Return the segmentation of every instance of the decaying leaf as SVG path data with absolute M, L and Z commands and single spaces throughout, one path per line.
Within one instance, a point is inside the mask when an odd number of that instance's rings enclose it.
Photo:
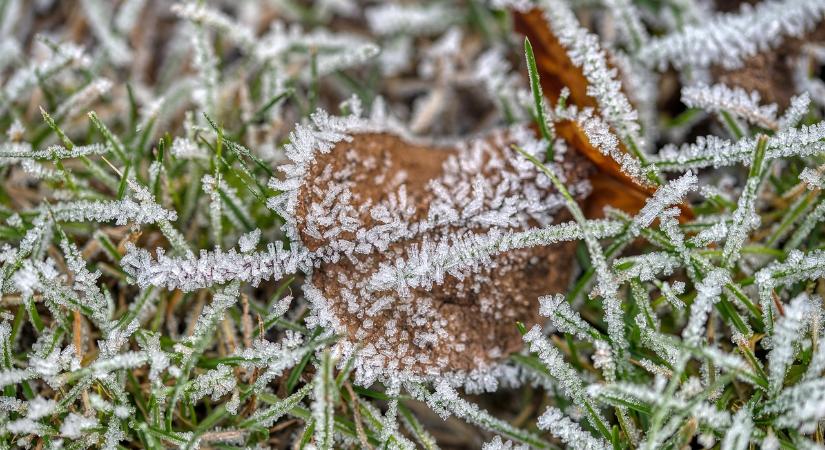
M 513 11 L 517 31 L 526 35 L 534 44 L 536 61 L 544 94 L 554 105 L 559 99 L 565 86 L 569 92 L 568 102 L 582 108 L 598 108 L 596 100 L 587 94 L 587 81 L 581 69 L 573 64 L 566 50 L 548 27 L 542 11 L 537 9 L 527 12 Z M 618 185 L 608 182 L 595 183 L 591 199 L 598 204 L 604 204 L 603 196 L 610 198 L 612 206 L 634 213 L 644 205 L 644 201 L 655 189 L 637 184 L 631 178 L 621 171 L 617 162 L 594 148 L 581 128 L 575 121 L 563 120 L 555 124 L 557 135 L 562 138 L 599 168 L 596 178 L 607 176 L 617 179 L 627 195 L 617 195 L 614 191 Z M 594 213 L 599 213 L 600 208 L 588 208 Z M 623 152 L 627 151 L 620 142 Z
M 523 11 L 516 9 L 513 12 L 516 30 L 527 36 L 534 45 L 536 62 L 544 95 L 554 104 L 560 100 L 563 91 L 567 92 L 567 102 L 582 109 L 591 108 L 597 111 L 599 107 L 596 100 L 588 94 L 588 81 L 581 68 L 575 65 L 571 59 L 568 51 L 550 29 L 542 11 L 538 9 Z M 580 125 L 574 120 L 562 119 L 554 123 L 557 136 L 563 139 L 576 151 L 582 154 L 599 169 L 592 177 L 592 192 L 587 201 L 586 209 L 590 216 L 599 216 L 607 205 L 635 214 L 644 206 L 647 199 L 657 189 L 652 185 L 640 185 L 624 172 L 617 161 L 596 149 Z M 689 207 L 682 205 L 683 218 L 693 217 Z M 628 153 L 623 142 L 618 141 L 621 153 Z
M 328 320 L 344 338 L 342 344 L 346 352 L 358 350 L 358 373 L 367 379 L 391 372 L 415 376 L 484 371 L 523 345 L 514 323 L 539 324 L 537 297 L 547 294 L 565 291 L 572 271 L 574 245 L 564 244 L 507 251 L 491 257 L 472 277 L 453 273 L 442 280 L 428 280 L 406 289 L 383 289 L 375 285 L 376 273 L 390 273 L 400 260 L 413 270 L 435 259 L 449 257 L 445 249 L 484 235 L 496 227 L 517 230 L 554 223 L 567 218 L 561 197 L 532 164 L 509 148 L 512 142 L 540 150 L 530 129 L 520 128 L 494 133 L 488 137 L 444 146 L 417 143 L 389 132 L 355 134 L 335 144 L 328 153 L 315 157 L 297 194 L 296 225 L 301 241 L 312 251 L 328 256 L 313 273 L 306 296 L 331 314 Z M 557 165 L 577 199 L 587 195 L 592 164 L 572 151 Z M 347 254 L 346 243 L 355 243 L 356 248 Z

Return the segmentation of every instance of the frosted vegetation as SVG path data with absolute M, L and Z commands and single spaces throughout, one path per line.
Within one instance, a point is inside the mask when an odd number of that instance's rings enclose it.
M 825 227 L 825 141 L 823 64 L 825 47 L 806 36 L 823 28 L 823 0 L 766 0 L 721 14 L 712 2 L 687 0 L 360 2 L 344 0 L 234 2 L 0 0 L 0 299 L 0 448 L 362 448 L 785 449 L 825 449 Z M 542 96 L 533 48 L 513 27 L 512 14 L 534 8 L 585 81 L 591 106 L 576 105 L 566 87 L 554 103 Z M 558 130 L 572 123 L 589 146 L 650 195 L 635 214 L 608 205 L 594 214 L 583 206 L 602 176 Z M 796 42 L 788 97 L 769 103 L 752 87 L 718 83 L 718 71 L 746 68 L 750 57 Z M 552 262 L 539 282 L 529 277 L 543 260 Z M 420 181 L 412 168 L 432 163 L 432 175 Z M 365 151 L 378 135 L 379 154 Z

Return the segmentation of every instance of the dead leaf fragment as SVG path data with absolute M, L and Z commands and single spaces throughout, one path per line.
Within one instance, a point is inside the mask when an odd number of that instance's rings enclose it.
M 553 105 L 557 103 L 564 88 L 569 90 L 568 102 L 580 108 L 592 108 L 598 111 L 597 101 L 587 94 L 588 81 L 580 68 L 574 65 L 565 48 L 549 28 L 541 10 L 534 9 L 527 12 L 513 11 L 516 30 L 527 36 L 532 43 L 543 92 Z M 588 198 L 586 208 L 591 217 L 598 217 L 602 215 L 602 206 L 609 205 L 635 215 L 645 205 L 646 199 L 656 191 L 655 187 L 639 185 L 621 170 L 619 164 L 612 158 L 603 154 L 591 144 L 583 129 L 575 121 L 563 120 L 555 123 L 556 135 L 565 140 L 571 147 L 591 161 L 600 170 L 592 176 L 593 191 Z M 692 218 L 692 213 L 688 207 L 682 206 L 683 218 Z M 620 150 L 626 154 L 627 149 L 619 142 Z
M 322 262 L 308 282 L 325 301 L 347 343 L 343 346 L 360 347 L 358 368 L 371 373 L 406 373 L 418 376 L 484 370 L 523 346 L 515 323 L 519 321 L 531 325 L 539 323 L 537 297 L 566 291 L 573 267 L 574 243 L 509 251 L 493 257 L 487 266 L 461 279 L 449 275 L 431 289 L 414 289 L 407 295 L 394 291 L 372 292 L 367 281 L 384 264 L 411 257 L 426 242 L 435 245 L 448 242 L 452 233 L 486 233 L 493 227 L 485 222 L 483 213 L 514 208 L 513 231 L 568 219 L 560 197 L 530 163 L 519 165 L 517 155 L 509 148 L 512 138 L 502 131 L 485 138 L 442 147 L 416 143 L 390 133 L 363 133 L 336 144 L 330 152 L 316 158 L 298 195 L 296 222 L 303 243 L 315 251 L 359 241 L 359 237 L 381 229 L 373 240 L 387 244 L 382 248 Z M 561 165 L 568 184 L 579 199 L 585 196 L 592 166 L 578 154 L 570 154 Z M 438 222 L 433 215 L 447 207 L 467 206 L 475 200 L 479 207 L 478 213 Z M 478 186 L 484 186 L 484 195 L 479 197 Z M 528 128 L 521 131 L 533 135 Z

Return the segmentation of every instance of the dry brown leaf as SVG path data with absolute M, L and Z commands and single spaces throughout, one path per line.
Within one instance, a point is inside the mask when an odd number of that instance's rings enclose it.
M 569 90 L 568 102 L 574 104 L 580 108 L 590 107 L 599 110 L 596 100 L 587 94 L 588 82 L 581 69 L 573 64 L 566 50 L 549 28 L 540 10 L 534 9 L 527 12 L 513 11 L 516 30 L 527 36 L 532 43 L 543 92 L 553 105 L 557 103 L 564 87 Z M 555 124 L 556 133 L 574 149 L 591 161 L 599 170 L 591 179 L 593 191 L 587 200 L 586 209 L 591 217 L 598 217 L 602 215 L 602 206 L 609 205 L 632 214 L 639 211 L 645 204 L 646 199 L 656 191 L 654 187 L 641 186 L 620 170 L 619 164 L 613 159 L 593 147 L 581 127 L 574 121 L 560 121 Z M 682 206 L 683 218 L 692 217 L 692 213 L 688 207 Z M 626 152 L 624 145 L 620 142 L 621 151 Z
M 351 344 L 361 346 L 359 366 L 387 370 L 386 366 L 419 375 L 484 369 L 522 347 L 522 341 L 515 324 L 518 320 L 530 326 L 541 322 L 536 299 L 541 296 L 565 291 L 572 273 L 575 243 L 508 251 L 493 257 L 491 262 L 463 280 L 447 275 L 443 283 L 428 289 L 413 289 L 406 299 L 395 290 L 372 292 L 366 288 L 369 278 L 383 265 L 410 256 L 410 248 L 425 242 L 437 243 L 453 232 L 486 233 L 490 228 L 461 218 L 444 225 L 413 232 L 412 236 L 392 241 L 384 251 L 373 251 L 322 263 L 308 281 L 325 300 L 339 324 L 339 330 Z M 297 228 L 305 245 L 315 251 L 334 244 L 324 236 L 329 229 L 311 219 L 311 212 L 325 201 L 328 192 L 338 186 L 347 186 L 353 196 L 346 203 L 354 208 L 362 231 L 377 228 L 383 223 L 371 215 L 371 206 L 391 203 L 403 184 L 409 208 L 397 208 L 397 213 L 405 209 L 405 221 L 413 228 L 427 220 L 431 205 L 438 201 L 434 181 L 449 185 L 472 180 L 478 173 L 493 186 L 508 185 L 500 181 L 507 175 L 520 179 L 520 184 L 510 186 L 507 195 L 521 195 L 528 186 L 535 190 L 538 173 L 531 164 L 515 168 L 516 155 L 506 135 L 497 133 L 488 138 L 449 147 L 439 147 L 414 143 L 389 133 L 362 133 L 335 145 L 329 153 L 317 156 L 298 195 L 296 211 Z M 577 186 L 590 175 L 592 167 L 587 160 L 572 153 L 562 165 L 568 183 Z M 547 183 L 536 192 L 548 203 L 557 202 L 552 213 L 557 219 L 570 220 L 557 194 Z M 338 236 L 345 240 L 357 240 L 351 231 Z M 389 306 L 377 311 L 368 311 L 386 300 Z M 481 170 L 474 173 L 462 164 L 473 165 Z M 527 226 L 540 225 L 535 219 L 529 218 Z M 579 190 L 576 195 L 581 199 L 585 192 Z M 426 340 L 430 334 L 438 342 Z M 549 211 L 544 217 L 552 221 Z

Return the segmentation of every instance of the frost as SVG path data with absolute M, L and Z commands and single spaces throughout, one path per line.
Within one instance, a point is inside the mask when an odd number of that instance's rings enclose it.
M 509 440 L 504 440 L 499 436 L 495 436 L 491 441 L 487 442 L 482 445 L 482 450 L 526 450 L 529 448 L 525 445 L 521 445 L 515 444 Z
M 171 153 L 176 157 L 186 159 L 208 159 L 208 154 L 204 149 L 188 139 L 178 137 L 173 142 L 171 149 Z
M 722 264 L 729 267 L 740 257 L 741 249 L 750 232 L 759 226 L 760 220 L 756 210 L 756 202 L 759 188 L 761 184 L 764 167 L 764 156 L 766 137 L 757 142 L 754 157 L 747 180 L 732 217 L 732 221 L 723 251 Z
M 313 393 L 314 399 L 312 406 L 312 416 L 316 423 L 315 440 L 320 449 L 331 449 L 334 442 L 334 415 L 333 411 L 336 400 L 337 390 L 334 384 L 333 373 L 333 363 L 328 351 L 323 354 L 314 381 L 313 379 L 314 389 Z
M 537 422 L 540 429 L 549 431 L 572 449 L 581 450 L 599 450 L 608 448 L 607 443 L 597 439 L 588 433 L 581 429 L 579 425 L 571 420 L 556 408 L 551 406 L 546 409 L 544 413 L 540 416 Z
M 722 440 L 721 445 L 721 450 L 746 450 L 750 444 L 750 438 L 754 425 L 751 418 L 751 412 L 748 407 L 743 407 L 733 416 L 733 425 L 726 433 Z
M 455 11 L 439 3 L 434 3 L 425 6 L 413 5 L 402 5 L 394 3 L 387 3 L 377 6 L 370 7 L 366 11 L 367 24 L 372 32 L 381 35 L 395 34 L 432 35 L 444 31 L 455 21 Z
M 23 418 L 8 422 L 5 426 L 5 430 L 12 433 L 19 434 L 24 434 L 45 435 L 45 426 L 42 424 L 28 418 Z
M 821 303 L 821 298 L 810 299 L 807 294 L 802 294 L 794 299 L 784 310 L 784 315 L 776 322 L 776 326 L 772 340 L 772 349 L 768 356 L 769 366 L 769 379 L 773 392 L 778 392 L 783 385 L 786 371 L 795 358 L 796 351 L 794 345 L 799 338 L 804 335 L 809 326 L 811 320 L 817 312 L 821 315 L 821 311 L 816 311 L 814 306 L 817 302 Z
M 528 94 L 521 85 L 523 84 L 517 72 L 513 71 L 511 65 L 506 59 L 506 53 L 504 49 L 495 47 L 481 54 L 475 62 L 474 78 L 483 84 L 491 99 L 495 100 L 502 110 L 517 115 L 519 111 L 512 111 L 513 104 L 520 96 Z
M 148 224 L 177 219 L 177 214 L 173 211 L 169 211 L 154 203 L 146 201 L 136 201 L 127 199 L 119 201 L 75 201 L 55 204 L 51 208 L 51 215 L 56 221 L 75 222 L 89 221 L 100 222 L 113 222 L 117 225 L 124 225 L 131 221 L 138 224 Z
M 768 407 L 766 412 L 779 414 L 778 425 L 797 428 L 803 433 L 812 432 L 825 415 L 825 410 L 823 406 L 825 383 L 821 378 L 813 380 L 808 380 L 784 389 Z
M 261 234 L 260 229 L 256 229 L 251 232 L 243 235 L 239 240 L 238 244 L 239 246 L 239 250 L 243 253 L 247 253 L 253 251 L 257 245 L 260 240 Z
M 604 3 L 610 10 L 614 18 L 617 26 L 621 35 L 621 41 L 627 43 L 631 49 L 636 49 L 649 39 L 648 33 L 642 22 L 641 16 L 639 11 L 632 1 L 628 0 L 608 0 Z
M 84 67 L 90 64 L 90 58 L 85 54 L 84 49 L 71 43 L 61 43 L 51 49 L 51 55 L 42 61 L 32 60 L 30 65 L 14 72 L 3 87 L 3 95 L 7 101 L 15 101 L 37 84 L 39 80 L 53 76 L 68 68 L 75 67 Z M 0 106 L 0 112 L 4 111 L 4 106 Z
M 703 247 L 713 243 L 717 243 L 722 241 L 728 236 L 729 230 L 727 221 L 723 220 L 704 229 L 698 233 L 692 238 L 690 240 L 691 244 L 698 247 Z
M 806 168 L 800 173 L 799 177 L 800 181 L 804 182 L 806 186 L 809 190 L 820 189 L 825 185 L 825 178 L 820 170 L 810 168 Z
M 35 420 L 48 416 L 53 412 L 57 404 L 57 401 L 46 399 L 41 397 L 37 397 L 30 401 L 29 400 L 26 417 Z
M 679 69 L 692 66 L 707 67 L 713 64 L 719 64 L 728 69 L 740 67 L 744 59 L 759 52 L 777 47 L 784 37 L 791 36 L 798 37 L 812 28 L 825 13 L 825 7 L 820 0 L 787 0 L 763 2 L 756 6 L 743 5 L 738 13 L 721 14 L 695 25 L 688 25 L 678 32 L 652 39 L 639 50 L 639 58 L 648 65 L 663 71 L 669 63 Z
M 171 8 L 172 12 L 179 16 L 200 24 L 219 30 L 224 35 L 234 40 L 243 46 L 248 47 L 254 46 L 255 42 L 255 37 L 253 32 L 247 27 L 234 21 L 224 14 L 217 10 L 208 7 L 202 4 L 194 2 L 187 2 L 174 4 Z
M 667 252 L 652 252 L 636 257 L 630 257 L 617 259 L 614 263 L 614 269 L 617 273 L 617 281 L 624 282 L 637 278 L 642 281 L 651 281 L 663 275 L 669 275 L 673 273 L 675 269 L 681 267 L 682 263 L 681 259 Z M 622 267 L 630 265 L 626 270 Z
M 428 405 L 445 419 L 452 414 L 495 432 L 511 437 L 515 437 L 522 441 L 533 442 L 542 442 L 536 435 L 516 429 L 508 423 L 493 417 L 476 405 L 461 398 L 455 390 L 445 380 L 436 385 L 436 391 L 426 398 Z
M 617 162 L 623 172 L 640 185 L 649 184 L 644 177 L 645 171 L 640 160 L 636 158 L 629 153 L 622 151 L 619 146 L 619 141 L 610 128 L 610 124 L 598 116 L 596 116 L 592 110 L 587 109 L 575 116 L 575 120 L 581 127 L 590 143 L 602 154 L 611 158 Z
M 645 205 L 636 216 L 631 227 L 631 231 L 634 235 L 639 233 L 641 229 L 649 227 L 654 220 L 661 215 L 664 210 L 683 201 L 688 192 L 696 190 L 698 182 L 698 177 L 691 171 L 661 187 L 648 199 Z
M 602 336 L 593 327 L 583 320 L 579 314 L 573 310 L 562 294 L 540 297 L 539 302 L 540 306 L 539 311 L 541 315 L 551 318 L 553 325 L 561 332 L 569 333 L 582 340 L 594 342 L 602 339 Z
M 772 431 L 769 431 L 768 433 L 761 443 L 761 448 L 764 450 L 779 450 L 780 446 L 780 443 L 778 439 Z
M 278 196 L 270 198 L 266 205 L 287 220 L 286 229 L 287 234 L 290 239 L 297 239 L 298 235 L 294 221 L 298 190 L 303 181 L 310 164 L 314 161 L 316 152 L 323 154 L 328 153 L 337 142 L 350 140 L 349 132 L 371 130 L 367 122 L 355 116 L 340 117 L 332 117 L 322 110 L 311 115 L 311 125 L 300 125 L 290 133 L 290 143 L 284 147 L 284 153 L 292 163 L 279 167 L 285 175 L 285 179 L 279 180 L 274 178 L 268 183 L 271 188 L 281 192 Z
M 133 56 L 132 52 L 123 37 L 119 36 L 109 25 L 109 18 L 112 12 L 108 10 L 109 5 L 98 0 L 81 0 L 81 4 L 86 11 L 86 16 L 93 31 L 102 46 L 113 63 L 119 65 L 125 65 L 130 62 Z
M 810 96 L 807 92 L 803 92 L 802 94 L 792 97 L 790 106 L 786 110 L 780 120 L 779 127 L 782 130 L 794 127 L 796 127 L 808 112 L 811 101 Z
M 202 397 L 209 396 L 214 401 L 218 401 L 221 397 L 230 392 L 236 387 L 236 380 L 232 368 L 223 364 L 219 364 L 216 369 L 207 372 L 195 378 L 189 388 L 190 399 L 195 405 Z
M 243 424 L 254 423 L 267 428 L 271 426 L 278 419 L 284 415 L 292 408 L 298 404 L 307 394 L 314 385 L 308 384 L 292 395 L 267 408 L 260 409 Z
M 78 146 L 68 149 L 62 146 L 56 145 L 51 146 L 43 150 L 31 150 L 28 144 L 5 144 L 0 150 L 0 158 L 21 158 L 41 160 L 49 160 L 75 158 L 108 153 L 108 149 L 103 145 L 99 144 L 94 144 L 86 146 Z
M 285 250 L 281 242 L 268 244 L 266 251 L 251 253 L 239 253 L 234 249 L 225 252 L 219 249 L 211 252 L 202 250 L 197 258 L 193 255 L 181 258 L 169 258 L 162 249 L 157 249 L 157 257 L 153 258 L 148 251 L 131 246 L 127 248 L 127 253 L 121 261 L 124 270 L 136 280 L 137 284 L 143 287 L 154 286 L 164 286 L 168 289 L 181 289 L 189 291 L 237 280 L 256 285 L 263 280 L 278 279 L 306 268 L 309 264 L 306 250 L 298 249 Z
M 629 101 L 621 89 L 621 84 L 617 79 L 617 71 L 608 66 L 605 52 L 600 46 L 598 37 L 583 28 L 567 4 L 559 0 L 542 0 L 541 5 L 545 18 L 562 45 L 566 48 L 574 65 L 581 68 L 588 81 L 587 93 L 597 101 L 601 115 L 609 125 L 618 131 L 623 138 L 635 136 L 639 132 L 638 114 L 631 106 Z
M 374 290 L 384 290 L 393 289 L 405 292 L 409 289 L 426 288 L 443 283 L 445 275 L 461 278 L 490 262 L 492 256 L 512 250 L 582 239 L 581 227 L 571 222 L 545 228 L 516 232 L 504 232 L 495 227 L 488 234 L 477 234 L 453 235 L 434 245 L 425 240 L 420 247 L 411 248 L 408 260 L 397 259 L 393 265 L 383 265 L 372 277 L 369 283 L 370 288 Z M 596 238 L 608 237 L 619 233 L 622 227 L 620 223 L 607 221 L 595 221 L 588 226 Z
M 775 261 L 755 274 L 756 283 L 759 288 L 760 297 L 764 315 L 770 325 L 774 311 L 774 307 L 772 302 L 771 293 L 774 288 L 810 279 L 815 279 L 825 276 L 825 252 L 820 250 L 814 251 L 806 255 L 797 250 L 791 250 L 785 262 Z
M 661 150 L 660 156 L 652 163 L 664 171 L 680 171 L 700 168 L 729 166 L 741 163 L 750 165 L 757 138 L 744 138 L 736 142 L 732 142 L 713 136 L 698 137 L 696 142 L 692 144 L 685 144 L 679 147 L 668 145 Z M 810 156 L 825 151 L 825 125 L 821 122 L 813 125 L 804 125 L 798 128 L 792 128 L 779 132 L 768 138 L 767 143 L 766 160 L 770 160 L 795 156 Z
M 583 381 L 578 374 L 563 358 L 560 352 L 543 337 L 539 326 L 535 326 L 528 333 L 524 335 L 524 341 L 529 344 L 531 351 L 536 353 L 544 365 L 549 371 L 552 376 L 557 380 L 562 391 L 572 400 L 583 405 L 589 401 L 589 395 L 585 390 Z M 603 422 L 603 419 L 595 412 L 587 417 L 593 427 Z
M 707 275 L 700 285 L 696 286 L 697 292 L 697 296 L 694 300 L 691 306 L 689 319 L 688 323 L 683 332 L 683 339 L 691 345 L 697 345 L 701 342 L 702 334 L 705 329 L 706 320 L 714 304 L 718 301 L 721 294 L 723 286 L 729 281 L 729 275 L 724 270 L 715 270 Z
M 149 379 L 154 382 L 159 380 L 160 374 L 169 367 L 170 361 L 168 354 L 161 349 L 160 342 L 160 336 L 156 334 L 148 334 L 145 339 L 141 342 L 141 348 L 148 354 L 150 366 Z
M 141 12 L 143 12 L 147 0 L 126 0 L 121 5 L 117 12 L 115 19 L 115 28 L 122 33 L 127 33 L 133 30 Z
M 762 106 L 760 102 L 760 96 L 756 91 L 748 92 L 738 87 L 731 88 L 721 84 L 711 86 L 699 85 L 682 88 L 682 101 L 688 107 L 704 109 L 709 112 L 719 113 L 726 112 L 734 114 L 764 128 L 776 130 L 780 127 L 776 116 L 778 107 L 774 104 Z
M 84 436 L 84 432 L 89 429 L 97 427 L 98 423 L 95 418 L 82 416 L 71 412 L 64 420 L 60 427 L 60 432 L 62 436 L 72 439 L 78 439 Z
M 262 339 L 258 339 L 253 342 L 253 346 L 237 353 L 245 360 L 243 366 L 251 368 L 258 368 L 260 375 L 253 385 L 254 391 L 260 391 L 266 388 L 268 383 L 273 379 L 279 376 L 286 370 L 296 365 L 307 352 L 311 351 L 313 347 L 308 345 L 303 345 L 302 336 L 288 330 L 282 342 L 275 343 Z
M 321 28 L 307 34 L 298 26 L 288 26 L 281 22 L 274 22 L 268 32 L 256 39 L 256 44 L 251 52 L 254 57 L 262 61 L 279 58 L 298 48 L 316 48 L 320 52 L 317 58 L 318 72 L 320 76 L 339 70 L 360 64 L 376 55 L 379 51 L 377 46 L 354 34 L 330 33 Z
M 118 447 L 118 443 L 126 439 L 126 435 L 121 426 L 120 420 L 113 416 L 110 419 L 104 435 L 105 441 L 103 447 L 106 450 L 114 450 Z

